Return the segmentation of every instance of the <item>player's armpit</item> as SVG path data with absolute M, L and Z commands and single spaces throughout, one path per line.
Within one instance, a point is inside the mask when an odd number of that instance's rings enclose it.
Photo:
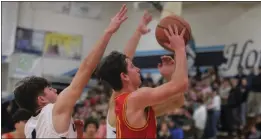
M 153 110 L 155 111 L 155 115 L 158 117 L 159 116 L 161 116 L 168 113 L 169 112 L 181 107 L 184 105 L 184 93 L 179 93 L 175 95 L 174 95 L 171 97 L 166 101 L 160 104 L 159 104 L 152 106 Z
M 161 104 L 167 100 L 172 96 L 179 93 L 180 92 L 184 92 L 187 90 L 188 82 L 187 78 L 183 79 L 185 80 L 180 80 L 169 82 L 155 88 L 149 88 L 147 87 L 141 88 L 134 92 L 129 96 L 127 101 L 128 105 L 129 106 L 134 108 L 132 109 L 143 109 L 147 107 L 148 106 L 153 106 L 159 104 Z

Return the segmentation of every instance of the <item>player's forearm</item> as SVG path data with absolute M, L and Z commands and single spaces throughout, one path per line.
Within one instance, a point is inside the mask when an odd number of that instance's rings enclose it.
M 184 48 L 180 48 L 175 51 L 175 61 L 176 59 L 175 73 L 174 71 L 169 82 L 171 82 L 177 85 L 177 83 L 181 83 L 182 86 L 184 84 L 185 86 L 185 88 L 188 83 L 188 78 L 187 65 L 187 61 L 185 47 Z
M 139 42 L 142 35 L 138 29 L 137 29 L 132 36 L 128 42 L 124 49 L 124 54 L 127 56 L 131 59 L 134 57 L 136 50 L 137 47 Z
M 73 88 L 82 89 L 86 86 L 97 65 L 101 59 L 104 53 L 110 39 L 112 35 L 113 34 L 106 31 L 105 32 L 101 38 L 96 44 L 85 59 L 84 59 L 79 68 L 77 73 L 76 73 L 75 77 L 72 82 L 72 86 Z M 79 95 L 81 95 L 81 92 L 79 92 Z
M 156 114 L 156 116 L 162 116 L 162 115 L 167 113 L 168 112 L 172 111 L 183 106 L 184 104 L 184 95 L 182 94 L 176 94 L 172 96 L 167 100 L 160 104 L 158 104 L 154 106 L 153 107 L 154 110 Z

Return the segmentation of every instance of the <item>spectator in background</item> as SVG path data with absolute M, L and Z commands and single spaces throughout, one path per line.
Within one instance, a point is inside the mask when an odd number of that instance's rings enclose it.
M 229 84 L 229 80 L 228 79 L 224 79 L 221 83 L 221 84 L 218 91 L 219 91 L 219 94 L 221 98 L 221 101 L 222 105 L 226 105 L 227 104 L 227 100 L 229 95 L 229 93 L 231 89 L 231 85 Z
M 247 139 L 260 139 L 261 135 L 261 133 L 258 129 L 257 131 L 257 128 L 254 126 L 253 125 L 250 131 L 247 136 Z
M 227 125 L 229 120 L 228 117 L 229 119 L 228 112 L 229 114 L 228 110 L 229 110 L 227 103 L 228 98 L 230 90 L 231 90 L 231 84 L 230 86 L 229 81 L 228 79 L 224 79 L 221 83 L 219 90 L 219 94 L 221 98 L 221 114 L 220 119 L 221 129 L 224 131 L 228 131 L 228 125 Z M 224 133 L 223 131 L 223 135 L 227 135 Z
M 246 113 L 247 108 L 246 104 L 247 102 L 249 91 L 249 87 L 247 81 L 246 77 L 245 79 L 244 77 L 242 80 L 242 85 L 240 86 L 241 96 L 242 94 L 241 101 L 241 111 L 240 109 L 241 113 L 241 125 L 240 129 L 242 130 L 243 128 L 246 124 L 246 119 L 247 111 Z
M 213 94 L 212 104 L 209 106 L 212 108 L 213 112 L 213 117 L 210 119 L 212 119 L 211 124 L 213 126 L 211 126 L 213 134 L 213 137 L 216 137 L 217 133 L 217 126 L 220 118 L 221 104 L 221 99 L 219 95 L 216 90 L 214 90 L 212 96 Z
M 83 138 L 89 139 L 93 138 L 92 139 L 98 138 L 97 136 L 98 122 L 95 118 L 89 117 L 91 118 L 86 119 L 85 123 L 84 130 Z
M 2 138 L 6 138 L 10 139 L 15 138 L 25 138 L 24 130 L 26 121 L 31 117 L 31 115 L 21 110 L 19 110 L 12 116 L 14 117 L 12 117 L 15 124 L 15 130 L 12 132 L 7 133 L 2 135 Z
M 241 120 L 240 119 L 240 110 L 241 98 L 241 94 L 240 90 L 238 86 L 238 80 L 235 78 L 233 78 L 229 81 L 231 81 L 232 90 L 231 88 L 228 99 L 228 117 L 228 124 L 230 132 L 228 132 L 235 136 L 236 134 L 236 129 L 238 129 L 240 125 Z
M 151 76 L 151 73 L 147 73 L 145 80 L 145 82 L 147 82 L 153 84 L 154 84 L 153 80 Z
M 238 73 L 235 78 L 238 80 L 238 84 L 236 85 L 241 86 L 242 82 L 241 82 L 244 77 L 245 79 L 246 75 L 244 75 L 243 70 L 243 68 L 241 67 L 238 68 Z
M 259 71 L 258 75 L 254 76 L 252 80 L 252 89 L 250 93 L 249 92 L 248 103 L 248 110 L 249 116 L 254 117 L 259 114 L 261 114 L 261 100 L 260 102 L 261 98 L 261 67 L 259 67 Z
M 201 139 L 203 137 L 204 131 L 206 125 L 207 117 L 207 109 L 205 104 L 204 103 L 204 99 L 203 95 L 199 95 L 197 101 L 197 102 L 199 105 L 199 107 L 194 111 L 193 115 L 193 119 L 195 122 L 196 133 L 196 137 L 197 139 Z
M 75 110 L 74 118 L 77 119 L 81 119 L 81 120 L 85 119 L 87 111 L 86 112 L 87 107 L 83 107 L 85 106 L 81 104 L 77 104 Z
M 256 120 L 256 124 L 252 125 L 250 131 L 247 133 L 246 138 L 249 139 L 260 139 L 261 137 L 261 115 L 259 115 Z
M 248 87 L 252 87 L 252 81 L 255 76 L 255 70 L 256 69 L 252 68 L 249 74 L 246 78 L 247 79 Z
M 157 139 L 172 139 L 171 133 L 166 122 L 163 122 L 162 121 L 160 130 L 157 135 Z

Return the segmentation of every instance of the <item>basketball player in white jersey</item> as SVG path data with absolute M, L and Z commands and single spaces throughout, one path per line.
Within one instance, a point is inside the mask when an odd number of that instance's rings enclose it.
M 127 10 L 126 5 L 123 5 L 119 12 L 112 18 L 110 23 L 99 42 L 97 43 L 86 58 L 82 62 L 77 72 L 70 85 L 65 89 L 58 95 L 56 89 L 52 88 L 45 78 L 37 77 L 27 77 L 18 83 L 14 91 L 15 99 L 20 108 L 32 114 L 32 116 L 27 122 L 24 130 L 26 138 L 76 138 L 77 136 L 76 128 L 73 122 L 72 115 L 74 107 L 76 102 L 80 97 L 91 76 L 102 56 L 109 41 L 114 33 L 118 30 L 120 26 L 127 18 L 126 14 Z
M 141 36 L 151 31 L 147 27 L 147 26 L 150 22 L 152 19 L 152 17 L 146 10 L 140 22 L 138 27 L 133 35 L 127 44 L 124 50 L 124 54 L 131 60 L 132 60 L 134 56 Z M 174 110 L 175 108 L 179 108 L 183 105 L 184 101 L 184 96 L 183 94 L 179 94 L 170 98 L 169 100 L 162 104 L 152 107 L 157 111 L 156 116 L 160 116 Z M 116 94 L 113 92 L 109 102 L 109 109 L 108 109 L 106 130 L 107 134 L 106 133 L 107 138 L 116 138 L 116 115 L 114 111 L 115 111 L 115 105 L 114 101 Z M 170 80 L 171 76 L 174 71 L 173 66 L 173 64 L 175 64 L 174 60 L 170 57 L 168 56 L 164 56 L 160 59 L 163 61 L 159 64 L 158 68 L 162 76 L 166 78 L 166 80 Z

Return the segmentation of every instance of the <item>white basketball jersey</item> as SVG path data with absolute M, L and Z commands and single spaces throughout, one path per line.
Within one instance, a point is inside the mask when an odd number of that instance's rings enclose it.
M 116 138 L 116 128 L 112 127 L 109 123 L 108 121 L 108 117 L 107 115 L 106 129 L 106 138 Z
M 67 132 L 60 134 L 57 133 L 54 128 L 52 121 L 52 112 L 54 104 L 49 104 L 45 106 L 37 116 L 32 116 L 27 122 L 25 126 L 25 130 L 24 130 L 26 138 L 33 138 L 31 139 L 40 138 L 77 138 L 77 135 L 76 128 L 74 124 L 73 119 L 71 119 L 71 121 L 69 129 Z M 61 122 L 63 122 L 62 120 Z

